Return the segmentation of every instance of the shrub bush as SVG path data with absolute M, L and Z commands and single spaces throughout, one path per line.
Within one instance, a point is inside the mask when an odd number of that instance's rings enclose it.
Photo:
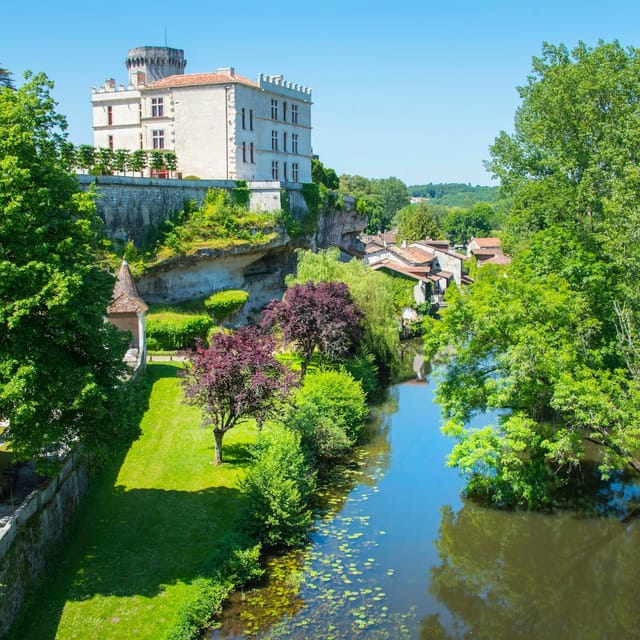
M 147 349 L 152 350 L 177 350 L 193 348 L 198 339 L 205 341 L 214 321 L 207 315 L 182 314 L 175 312 L 166 312 L 158 314 L 150 314 L 147 319 Z
M 206 310 L 213 315 L 216 321 L 220 322 L 240 309 L 247 301 L 249 297 L 248 291 L 240 290 L 225 290 L 213 294 L 206 299 L 204 303 Z
M 366 402 L 366 397 L 361 384 L 347 370 L 323 370 L 307 374 L 303 386 L 295 393 L 294 404 L 296 409 L 309 405 L 317 407 L 321 415 L 325 417 L 330 421 L 343 427 L 347 438 L 353 442 L 357 439 L 366 421 L 369 412 Z
M 243 520 L 246 531 L 254 539 L 262 541 L 267 547 L 295 547 L 304 543 L 313 518 L 309 505 L 312 494 L 315 488 L 315 476 L 304 456 L 300 443 L 300 436 L 280 425 L 270 425 L 261 431 L 253 451 L 254 463 L 241 484 L 247 498 L 246 509 Z

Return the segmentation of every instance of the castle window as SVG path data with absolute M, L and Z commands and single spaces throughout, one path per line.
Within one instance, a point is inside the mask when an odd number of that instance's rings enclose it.
M 277 151 L 278 149 L 278 131 L 276 130 L 272 130 L 272 141 L 271 139 L 272 145 L 272 150 Z
M 249 129 L 252 130 L 254 129 L 254 113 L 253 109 L 250 109 L 249 112 Z
M 113 108 L 112 106 L 108 106 L 107 109 L 107 115 L 108 125 L 113 125 Z
M 299 164 L 297 163 L 292 163 L 292 178 L 293 182 L 298 182 L 299 180 Z
M 291 108 L 291 122 L 295 124 L 298 124 L 298 105 L 292 103 Z
M 298 134 L 292 134 L 291 137 L 291 152 L 297 154 L 298 152 Z
M 243 107 L 241 111 L 241 115 L 242 129 L 246 129 L 246 109 Z
M 274 121 L 278 119 L 278 101 L 274 99 L 271 99 L 271 117 Z
M 111 151 L 115 150 L 114 149 L 114 140 L 113 135 L 109 135 L 108 138 L 108 146 Z
M 287 119 L 287 102 L 283 102 L 283 110 L 282 108 L 283 113 L 282 117 L 283 121 L 286 121 Z
M 287 132 L 283 132 L 283 151 L 286 152 L 287 152 Z
M 244 140 L 242 143 L 242 159 L 243 163 L 246 163 L 247 161 L 247 152 L 246 143 Z
M 164 130 L 152 130 L 152 149 L 164 149 L 165 145 Z
M 252 141 L 250 144 L 250 163 L 252 163 L 253 164 L 255 162 L 254 157 L 254 144 Z
M 141 132 L 139 135 L 139 148 L 142 149 L 144 148 L 143 139 L 143 135 Z
M 284 181 L 287 182 L 288 180 L 288 171 L 287 162 L 284 162 L 283 165 L 283 171 Z
M 151 113 L 152 117 L 163 117 L 164 112 L 163 97 L 157 98 L 151 98 Z
M 271 162 L 272 180 L 278 180 L 279 178 L 279 170 L 278 161 L 275 160 Z

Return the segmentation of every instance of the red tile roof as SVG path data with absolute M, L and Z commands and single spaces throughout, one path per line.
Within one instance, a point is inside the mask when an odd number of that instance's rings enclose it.
M 147 88 L 153 89 L 160 88 L 169 88 L 234 83 L 258 87 L 257 83 L 241 75 L 218 71 L 209 73 L 183 74 L 172 75 L 149 84 Z
M 481 248 L 490 248 L 488 247 L 495 248 L 501 246 L 501 242 L 500 238 L 493 237 L 487 238 L 481 238 L 475 237 L 471 239 L 471 242 L 475 242 L 476 245 Z

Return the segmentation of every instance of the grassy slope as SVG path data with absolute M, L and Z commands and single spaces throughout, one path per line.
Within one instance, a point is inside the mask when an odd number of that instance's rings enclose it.
M 247 445 L 255 439 L 254 426 L 240 426 L 226 435 L 223 452 L 226 464 L 218 468 L 213 465 L 213 441 L 211 431 L 200 427 L 200 410 L 182 405 L 176 368 L 166 364 L 149 364 L 153 385 L 148 410 L 142 419 L 142 434 L 126 454 L 121 466 L 117 464 L 95 481 L 77 514 L 62 552 L 25 617 L 27 621 L 15 633 L 14 638 L 35 640 L 72 639 L 128 640 L 132 638 L 160 639 L 176 617 L 177 611 L 192 592 L 190 585 L 197 576 L 224 562 L 231 547 L 241 542 L 235 524 L 239 505 L 237 483 L 247 464 Z

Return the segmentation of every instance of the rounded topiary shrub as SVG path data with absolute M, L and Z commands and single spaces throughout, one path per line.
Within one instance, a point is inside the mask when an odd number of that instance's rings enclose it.
M 163 312 L 156 314 L 150 314 L 147 318 L 146 328 L 147 334 L 147 349 L 152 350 L 177 350 L 194 348 L 198 340 L 206 342 L 209 332 L 213 325 L 212 318 L 204 314 L 197 315 L 174 312 Z
M 213 294 L 206 299 L 204 304 L 207 311 L 212 314 L 216 321 L 220 322 L 227 318 L 240 309 L 247 301 L 249 297 L 248 291 L 240 290 L 225 290 Z

